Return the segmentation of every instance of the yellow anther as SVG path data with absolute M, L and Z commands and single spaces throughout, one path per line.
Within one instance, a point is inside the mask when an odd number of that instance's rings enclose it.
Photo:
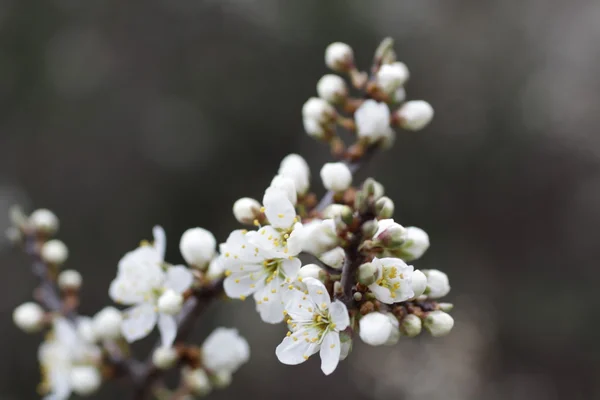
M 318 338 L 314 337 L 316 338 L 312 338 L 311 341 L 313 343 L 317 342 L 318 340 Z
M 288 239 L 290 235 L 286 233 L 285 235 L 284 233 L 284 239 Z
M 322 320 L 322 316 L 318 315 L 316 318 L 317 322 L 321 322 Z
M 260 224 L 258 220 L 256 218 L 253 222 L 254 225 L 256 226 L 260 226 Z
M 312 307 L 308 307 L 308 311 L 311 312 L 313 312 L 313 308 Z
M 271 289 L 271 293 L 274 294 L 278 291 L 275 289 Z
M 291 336 L 292 332 L 291 334 L 291 331 L 288 331 L 286 335 L 286 336 L 290 337 L 288 336 Z
M 304 360 L 308 360 L 309 357 L 305 355 L 303 355 Z
M 244 245 L 241 246 L 242 249 L 245 249 L 246 247 L 245 243 Z
M 295 341 L 298 341 L 298 338 L 294 336 L 291 338 Z
M 310 342 L 309 338 L 305 338 L 305 340 L 307 343 L 311 343 Z
M 263 301 L 267 302 L 269 299 L 269 298 L 265 296 L 264 298 L 263 296 Z
M 294 286 L 293 288 L 293 285 L 289 285 L 288 288 L 289 290 L 293 290 Z
M 331 349 L 335 348 L 335 344 L 331 344 L 330 347 Z
M 321 290 L 317 290 L 317 292 L 316 293 L 320 295 L 324 294 L 323 293 L 323 291 Z
M 263 213 L 265 212 L 265 207 L 264 206 L 260 208 L 260 212 Z
M 230 276 L 232 272 L 230 271 L 232 270 L 225 270 L 224 275 L 226 276 Z
M 284 247 L 284 253 L 287 254 L 289 250 L 288 250 L 287 246 L 285 249 Z
M 246 298 L 246 296 L 242 295 L 238 298 L 240 298 L 240 300 L 244 301 Z
M 251 284 L 250 287 L 250 288 L 254 288 L 257 286 L 255 284 Z
M 235 279 L 235 283 L 239 283 L 238 284 L 240 283 L 240 279 Z
M 229 257 L 230 255 L 229 251 L 228 253 L 227 251 L 225 254 L 225 257 Z
M 281 214 L 281 213 L 276 216 L 279 218 L 284 218 L 284 214 Z

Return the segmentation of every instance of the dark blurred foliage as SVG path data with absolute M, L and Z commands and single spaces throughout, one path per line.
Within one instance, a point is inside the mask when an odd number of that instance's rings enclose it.
M 366 399 L 599 399 L 598 297 L 593 295 L 599 276 L 597 235 L 600 218 L 600 145 L 597 131 L 600 83 L 597 76 L 600 59 L 600 3 L 596 1 L 527 0 L 522 2 L 416 1 L 151 0 L 126 2 L 110 0 L 1 0 L 0 5 L 0 229 L 8 225 L 4 210 L 17 201 L 30 209 L 47 206 L 61 216 L 61 237 L 72 250 L 68 265 L 81 271 L 85 278 L 82 311 L 90 315 L 108 302 L 107 289 L 120 256 L 150 236 L 153 224 L 162 224 L 170 235 L 168 259 L 178 262 L 178 236 L 190 226 L 204 226 L 222 240 L 237 226 L 230 212 L 233 201 L 242 196 L 260 197 L 284 155 L 296 151 L 310 160 L 315 178 L 328 150 L 302 133 L 301 104 L 314 93 L 317 79 L 326 72 L 323 62 L 324 46 L 337 40 L 352 44 L 361 66 L 366 67 L 378 42 L 385 36 L 395 37 L 398 56 L 411 68 L 408 98 L 429 100 L 437 111 L 433 124 L 422 132 L 401 134 L 394 148 L 378 157 L 362 174 L 378 178 L 396 203 L 396 221 L 425 228 L 433 241 L 430 252 L 416 264 L 417 268 L 440 268 L 450 275 L 457 328 L 447 339 L 404 341 L 392 349 L 369 348 L 357 342 L 353 353 L 331 377 L 323 378 L 316 359 L 298 367 L 281 366 L 273 354 L 284 328 L 262 324 L 250 303 L 231 302 L 214 308 L 199 324 L 195 337 L 198 342 L 216 325 L 236 326 L 250 340 L 252 361 L 235 375 L 232 388 L 215 394 L 213 398 Z M 12 326 L 10 314 L 15 306 L 29 299 L 34 285 L 27 259 L 1 242 L 0 263 L 4 276 L 0 293 L 2 341 L 0 356 L 0 399 L 33 399 L 38 378 L 36 350 L 41 337 L 27 337 Z M 117 388 L 110 384 L 96 398 L 114 398 Z

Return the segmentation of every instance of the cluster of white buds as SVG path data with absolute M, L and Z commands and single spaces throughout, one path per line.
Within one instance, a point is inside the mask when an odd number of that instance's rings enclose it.
M 185 342 L 188 329 L 201 304 L 222 294 L 241 301 L 252 295 L 260 319 L 269 324 L 285 323 L 290 331 L 274 351 L 282 364 L 297 365 L 319 352 L 323 374 L 331 374 L 350 353 L 355 337 L 372 346 L 397 344 L 401 338 L 417 337 L 424 329 L 435 337 L 448 334 L 453 327 L 452 304 L 437 301 L 451 292 L 447 274 L 433 268 L 421 271 L 408 264 L 422 257 L 430 245 L 428 234 L 421 228 L 403 226 L 393 219 L 395 208 L 383 185 L 370 177 L 361 186 L 353 185 L 353 174 L 374 151 L 393 145 L 396 127 L 419 131 L 433 118 L 433 109 L 426 101 L 404 101 L 409 72 L 405 64 L 397 60 L 389 38 L 377 48 L 370 75 L 357 69 L 352 48 L 341 42 L 327 46 L 324 63 L 335 72 L 349 77 L 352 87 L 362 94 L 353 98 L 343 77 L 328 73 L 317 82 L 317 97 L 310 98 L 301 109 L 306 132 L 329 143 L 335 162 L 323 164 L 319 175 L 327 193 L 320 199 L 311 189 L 311 172 L 305 159 L 296 153 L 285 156 L 260 201 L 245 196 L 233 204 L 234 218 L 249 229 L 235 229 L 219 246 L 211 231 L 198 227 L 186 230 L 179 240 L 179 250 L 187 266 L 165 262 L 166 236 L 160 225 L 153 228 L 153 242 L 145 241 L 119 259 L 116 276 L 107 290 L 111 299 L 126 309 L 106 307 L 90 318 L 76 314 L 82 277 L 76 270 L 61 270 L 68 257 L 67 245 L 51 237 L 58 231 L 59 221 L 51 211 L 42 208 L 27 216 L 18 210 L 11 210 L 13 226 L 8 233 L 13 242 L 22 244 L 35 261 L 34 271 L 42 281 L 38 302 L 28 302 L 14 309 L 13 322 L 25 332 L 34 333 L 49 328 L 51 333 L 40 348 L 39 359 L 43 374 L 41 390 L 52 399 L 65 400 L 73 393 L 83 397 L 96 392 L 107 372 L 130 373 L 132 378 L 146 377 L 149 386 L 153 376 L 171 368 L 180 367 L 180 387 L 170 398 L 182 398 L 186 395 L 202 396 L 230 385 L 233 373 L 250 358 L 249 345 L 236 329 L 218 328 L 199 347 Z M 161 338 L 145 371 L 127 371 L 128 344 L 148 336 L 157 327 Z M 337 133 L 337 125 L 354 132 L 353 143 L 348 147 Z

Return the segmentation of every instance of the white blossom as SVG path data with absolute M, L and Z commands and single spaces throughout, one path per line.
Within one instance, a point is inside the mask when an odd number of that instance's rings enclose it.
M 187 264 L 200 268 L 204 268 L 214 256 L 216 252 L 216 239 L 212 233 L 205 229 L 197 227 L 186 230 L 180 240 L 179 249 Z
M 363 102 L 361 106 L 356 111 L 354 115 L 358 137 L 366 140 L 370 143 L 374 143 L 382 139 L 390 138 L 394 134 L 392 129 L 390 126 L 390 112 L 388 106 L 384 103 L 379 103 L 374 100 L 370 99 Z
M 302 229 L 298 234 L 298 238 L 302 251 L 318 256 L 338 246 L 339 240 L 336 230 L 335 223 L 332 219 L 323 220 L 315 219 L 305 224 L 304 224 Z
M 386 345 L 391 345 L 396 343 L 400 335 L 399 330 L 399 324 L 397 319 L 391 314 L 387 314 L 376 312 L 372 312 L 362 317 L 359 322 L 359 337 L 366 343 L 373 346 Z
M 331 374 L 338 365 L 341 354 L 340 332 L 346 329 L 349 324 L 348 310 L 344 304 L 338 300 L 332 302 L 329 294 L 323 283 L 313 278 L 305 278 L 302 283 L 307 287 L 306 293 L 296 289 L 290 297 L 285 309 L 289 318 L 288 325 L 291 329 L 288 335 L 276 349 L 276 354 L 280 362 L 289 365 L 294 365 L 302 363 L 315 353 L 320 352 L 322 371 L 327 375 Z
M 179 357 L 178 353 L 176 349 L 172 347 L 165 347 L 161 346 L 156 348 L 153 352 L 152 357 L 152 361 L 155 366 L 159 369 L 165 370 L 173 367 L 177 362 Z
M 413 267 L 408 265 L 401 260 L 396 258 L 374 258 L 372 264 L 376 267 L 378 272 L 375 282 L 368 286 L 370 290 L 380 302 L 388 304 L 405 301 L 415 296 L 411 286 L 412 280 Z
M 96 337 L 100 339 L 111 340 L 117 339 L 121 337 L 121 332 L 123 320 L 122 312 L 113 307 L 105 307 L 94 316 L 92 320 L 92 328 Z
M 452 330 L 454 323 L 453 318 L 448 314 L 442 311 L 431 311 L 427 316 L 424 321 L 425 328 L 429 331 L 432 336 L 437 337 L 447 335 Z
M 387 249 L 396 249 L 406 241 L 406 228 L 396 222 L 392 219 L 383 219 L 378 221 L 378 227 L 373 237 L 373 241 Z
M 44 322 L 44 317 L 45 313 L 41 306 L 33 302 L 27 302 L 15 308 L 12 315 L 13 321 L 18 328 L 27 333 L 34 333 L 39 331 L 43 328 Z
M 297 154 L 288 154 L 281 162 L 278 172 L 278 174 L 287 178 L 291 179 L 294 183 L 296 191 L 300 195 L 306 194 L 310 186 L 310 170 L 308 165 L 304 158 Z
M 447 295 L 450 291 L 450 286 L 448 276 L 443 272 L 438 270 L 432 269 L 427 270 L 423 270 L 423 272 L 427 277 L 427 289 L 424 293 L 430 298 L 435 299 L 443 297 Z
M 419 258 L 426 252 L 430 245 L 429 238 L 428 234 L 420 228 L 416 227 L 406 227 L 406 238 L 401 248 L 401 258 L 406 261 L 410 261 L 415 260 Z
M 434 111 L 432 107 L 428 102 L 420 100 L 415 100 L 413 101 L 409 101 L 403 104 L 401 108 L 397 110 L 396 114 L 399 120 L 400 126 L 405 129 L 415 131 L 423 129 L 432 119 L 434 115 Z
M 212 373 L 224 372 L 234 373 L 238 368 L 249 360 L 250 354 L 250 349 L 246 340 L 234 329 L 219 327 L 212 332 L 206 339 L 202 345 L 203 365 Z
M 391 94 L 401 87 L 402 87 L 409 77 L 409 71 L 406 65 L 401 62 L 394 62 L 394 63 L 382 65 L 377 74 L 377 85 L 385 92 Z
M 319 97 L 331 103 L 339 103 L 347 97 L 348 93 L 348 89 L 346 83 L 343 78 L 337 75 L 332 74 L 328 74 L 319 79 L 317 86 L 317 92 Z
M 302 110 L 303 119 L 307 119 L 316 121 L 320 123 L 326 123 L 332 121 L 336 116 L 336 112 L 334 107 L 326 101 L 320 98 L 316 97 L 312 97 L 304 103 Z
M 348 70 L 353 65 L 354 61 L 354 57 L 352 48 L 348 45 L 344 43 L 338 42 L 334 42 L 329 45 L 326 49 L 325 54 L 325 64 L 331 69 L 338 72 L 343 72 Z
M 58 275 L 57 282 L 60 289 L 65 290 L 69 289 L 76 290 L 80 288 L 82 284 L 82 278 L 81 274 L 77 271 L 73 270 L 64 270 Z
M 241 198 L 236 201 L 233 206 L 233 213 L 237 221 L 243 224 L 252 224 L 257 217 L 260 213 L 261 204 L 256 200 L 251 198 L 245 197 L 246 198 Z
M 174 315 L 180 312 L 183 304 L 183 298 L 182 294 L 175 291 L 171 289 L 167 289 L 158 299 L 157 304 L 159 312 L 169 315 Z
M 352 182 L 352 174 L 347 165 L 341 162 L 335 162 L 333 163 L 327 163 L 322 167 L 320 174 L 323 184 L 326 189 L 338 192 L 342 192 L 349 188 Z
M 38 209 L 31 214 L 29 218 L 29 222 L 36 231 L 41 232 L 47 235 L 51 235 L 57 232 L 59 227 L 59 221 L 56 215 L 51 211 L 47 209 Z
M 53 239 L 43 244 L 41 249 L 40 254 L 43 260 L 48 263 L 56 265 L 61 265 L 67 260 L 68 256 L 68 249 L 66 245 L 61 241 L 57 239 Z
M 124 320 L 122 326 L 122 334 L 127 341 L 132 342 L 147 336 L 157 323 L 160 332 L 163 346 L 171 346 L 176 336 L 176 322 L 172 315 L 157 311 L 157 303 L 160 296 L 169 289 L 181 294 L 191 287 L 193 280 L 193 276 L 189 269 L 183 266 L 169 266 L 164 261 L 166 242 L 164 230 L 158 226 L 153 229 L 154 237 L 154 245 L 144 245 L 126 254 L 119 262 L 117 277 L 112 282 L 109 291 L 110 297 L 117 303 L 134 306 L 124 311 Z
M 87 365 L 89 366 L 76 366 L 71 369 L 70 374 L 70 384 L 73 392 L 80 396 L 88 396 L 96 392 L 99 388 L 102 382 L 102 378 L 100 372 L 96 367 Z

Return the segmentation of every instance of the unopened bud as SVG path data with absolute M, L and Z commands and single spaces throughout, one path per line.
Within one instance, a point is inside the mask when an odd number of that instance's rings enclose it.
M 100 339 L 109 340 L 115 340 L 121 338 L 121 329 L 123 321 L 122 313 L 118 309 L 109 306 L 104 308 L 95 315 L 92 320 L 92 326 L 95 336 Z
M 172 315 L 179 313 L 182 307 L 183 303 L 183 296 L 179 293 L 175 292 L 174 290 L 168 289 L 159 298 L 157 304 L 159 313 L 162 313 Z
M 192 228 L 185 231 L 180 240 L 179 248 L 182 255 L 187 264 L 201 269 L 205 269 L 216 253 L 216 240 L 214 236 L 210 231 L 199 227 L 197 228 Z
M 260 211 L 261 207 L 260 203 L 256 200 L 251 198 L 245 197 L 246 198 L 241 198 L 236 201 L 233 206 L 233 213 L 237 221 L 244 224 L 252 225 L 254 220 L 260 215 Z
M 159 347 L 154 350 L 152 357 L 152 362 L 158 369 L 165 370 L 172 368 L 177 362 L 179 357 L 176 349 L 172 347 Z
M 353 210 L 349 206 L 340 204 L 332 204 L 326 208 L 323 212 L 323 217 L 327 219 L 332 219 L 339 216 L 345 221 L 351 223 L 353 216 Z
M 439 310 L 446 312 L 449 312 L 453 310 L 454 306 L 452 303 L 439 303 L 438 306 Z
M 363 224 L 361 228 L 363 236 L 363 238 L 368 239 L 372 238 L 374 236 L 378 229 L 378 221 L 376 220 L 370 220 L 363 223 Z
M 360 266 L 358 272 L 358 282 L 366 286 L 373 284 L 377 280 L 379 271 L 375 265 L 371 263 L 366 263 L 361 265 Z
M 70 371 L 70 386 L 74 393 L 80 396 L 88 396 L 96 392 L 99 388 L 102 382 L 102 377 L 99 370 L 93 366 L 75 366 Z
M 320 79 L 317 84 L 317 92 L 319 97 L 331 103 L 336 104 L 341 102 L 347 97 L 348 93 L 348 89 L 345 81 L 340 76 L 331 74 L 327 74 Z
M 393 221 L 393 219 L 384 219 L 379 221 L 378 230 L 374 237 L 374 243 L 378 246 L 391 250 L 399 248 L 406 240 L 406 229 L 401 225 Z
M 345 254 L 344 249 L 340 247 L 335 248 L 326 252 L 319 256 L 319 260 L 329 267 L 336 269 L 342 269 L 345 261 Z
M 322 268 L 315 264 L 307 264 L 300 268 L 298 273 L 298 277 L 302 279 L 309 278 L 314 278 L 319 280 L 324 281 L 327 275 L 325 271 Z
M 437 337 L 447 335 L 452 330 L 454 323 L 453 318 L 448 314 L 442 311 L 432 311 L 425 317 L 424 324 L 425 328 L 429 331 L 432 336 Z
M 59 227 L 59 221 L 56 215 L 52 211 L 45 209 L 37 209 L 30 215 L 29 220 L 30 225 L 38 232 L 48 235 L 51 235 L 57 232 Z
M 334 283 L 334 287 L 333 288 L 334 294 L 338 294 L 338 295 L 343 293 L 343 288 L 340 282 L 339 281 L 335 281 Z
M 400 330 L 403 336 L 410 337 L 414 337 L 420 334 L 422 330 L 422 323 L 421 319 L 417 316 L 413 314 L 407 314 L 402 320 L 400 326 Z
M 320 172 L 321 178 L 326 189 L 336 192 L 342 192 L 349 188 L 352 182 L 352 174 L 347 165 L 340 162 L 336 162 L 334 163 L 326 163 L 322 168 Z
M 202 396 L 207 394 L 212 390 L 211 385 L 208 376 L 204 370 L 199 368 L 193 369 L 185 368 L 182 372 L 183 379 L 186 385 L 195 395 Z
M 394 63 L 382 65 L 377 74 L 377 85 L 386 93 L 390 94 L 399 88 L 402 87 L 409 77 L 409 71 L 406 65 L 401 62 L 394 62 Z
M 402 246 L 401 251 L 401 258 L 405 261 L 412 261 L 417 259 L 421 257 L 426 251 L 430 247 L 429 236 L 424 230 L 417 227 L 407 227 L 406 232 L 407 236 L 406 241 Z
M 366 343 L 373 346 L 386 345 L 391 345 L 397 343 L 399 336 L 399 325 L 397 320 L 393 315 L 376 312 L 372 312 L 362 317 L 359 322 L 359 334 L 361 339 Z
M 27 302 L 17 307 L 13 312 L 13 321 L 18 328 L 27 333 L 34 333 L 40 331 L 44 325 L 44 311 L 37 303 Z
M 348 45 L 344 43 L 338 42 L 334 42 L 329 45 L 326 49 L 325 54 L 325 64 L 331 69 L 337 72 L 344 72 L 348 70 L 353 67 L 354 61 L 354 57 L 352 48 Z
M 82 278 L 81 274 L 77 271 L 73 270 L 64 270 L 59 274 L 57 279 L 58 285 L 61 290 L 77 290 L 81 287 L 82 283 Z
M 325 139 L 327 132 L 326 125 L 322 124 L 322 123 L 315 119 L 309 118 L 303 118 L 303 126 L 306 133 L 310 136 L 317 139 Z
M 419 270 L 414 270 L 412 274 L 411 286 L 414 293 L 414 298 L 421 296 L 425 291 L 427 287 L 427 278 L 423 272 Z
M 376 201 L 375 208 L 377 216 L 384 219 L 388 219 L 392 217 L 394 212 L 394 202 L 388 197 L 385 196 Z
M 318 121 L 320 123 L 327 123 L 334 120 L 337 114 L 334 107 L 326 101 L 320 98 L 316 97 L 312 97 L 303 104 L 302 113 L 303 119 L 306 119 Z
M 423 129 L 432 119 L 434 115 L 434 111 L 432 107 L 428 102 L 420 100 L 416 100 L 414 101 L 409 101 L 403 104 L 401 108 L 396 111 L 396 116 L 398 119 L 400 126 L 405 129 L 415 131 Z
M 443 272 L 438 270 L 432 269 L 427 270 L 423 270 L 423 272 L 427 278 L 427 288 L 425 294 L 430 298 L 435 299 L 443 297 L 447 295 L 450 291 L 450 286 L 448 276 Z
M 44 261 L 50 264 L 57 265 L 61 265 L 67 260 L 68 256 L 68 249 L 66 245 L 60 240 L 55 239 L 47 242 L 42 246 L 41 251 L 41 256 Z

